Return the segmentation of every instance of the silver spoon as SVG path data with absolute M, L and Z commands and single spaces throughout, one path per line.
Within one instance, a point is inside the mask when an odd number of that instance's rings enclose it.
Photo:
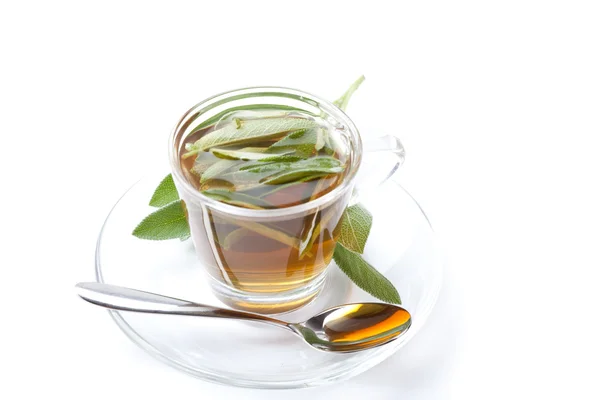
M 292 332 L 301 337 L 310 345 L 319 350 L 331 352 L 354 352 L 368 349 L 382 345 L 397 339 L 411 327 L 411 317 L 408 311 L 399 306 L 382 303 L 358 303 L 342 305 L 328 309 L 301 323 L 290 323 L 258 314 L 214 307 L 133 289 L 102 283 L 90 282 L 76 284 L 77 294 L 86 301 L 110 309 L 135 312 L 225 318 L 256 321 L 280 327 Z

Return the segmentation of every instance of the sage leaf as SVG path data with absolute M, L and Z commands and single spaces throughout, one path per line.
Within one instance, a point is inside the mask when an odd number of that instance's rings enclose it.
M 235 244 L 249 235 L 252 231 L 246 228 L 239 228 L 227 234 L 227 235 L 221 244 L 225 250 L 230 250 L 233 246 Z
M 219 160 L 213 164 L 204 171 L 201 176 L 200 183 L 203 184 L 209 180 L 214 179 L 218 177 L 223 173 L 236 166 L 242 164 L 242 161 L 230 160 Z
M 321 217 L 317 225 L 311 231 L 303 232 L 302 241 L 304 241 L 306 236 L 308 239 L 308 243 L 305 249 L 311 249 L 313 246 L 316 239 L 322 232 L 322 227 L 328 224 L 332 217 L 336 214 L 336 210 L 334 209 L 328 212 L 328 213 Z M 301 261 L 307 253 L 305 252 L 301 252 L 299 257 Z
M 263 162 L 259 161 L 237 165 L 215 178 L 229 183 L 239 191 L 256 187 L 262 184 L 276 185 L 299 181 L 308 181 L 329 175 L 341 173 L 345 167 L 341 161 L 332 157 L 322 156 L 308 159 L 294 160 L 296 162 L 281 161 L 283 162 Z
M 341 109 L 345 111 L 347 107 L 349 101 L 353 94 L 359 87 L 365 79 L 364 75 L 362 75 L 354 82 L 342 96 L 333 102 L 333 103 Z
M 335 152 L 333 142 L 331 138 L 328 130 L 323 129 L 322 132 L 323 147 L 322 148 L 326 155 L 332 156 Z
M 303 157 L 291 154 L 293 151 L 290 153 L 283 153 L 275 155 L 270 155 L 270 157 L 259 160 L 257 160 L 263 163 L 278 162 L 294 162 L 306 159 Z
M 233 224 L 252 231 L 266 237 L 297 249 L 299 248 L 299 240 L 285 232 L 265 224 L 238 219 L 230 221 L 230 220 L 213 215 L 214 222 Z
M 317 136 L 316 134 L 315 149 L 318 151 L 322 149 L 326 146 L 325 134 L 325 129 L 323 128 L 319 128 L 316 130 Z
M 365 207 L 360 204 L 356 204 L 346 209 L 341 219 L 341 226 L 340 235 L 338 242 L 348 249 L 361 254 L 363 253 L 372 225 L 372 215 Z
M 194 164 L 190 170 L 196 177 L 201 177 L 203 173 L 215 163 L 214 157 L 210 153 L 202 152 L 196 158 Z
M 239 171 L 244 171 L 248 173 L 257 174 L 268 174 L 268 180 L 290 173 L 303 172 L 307 174 L 311 174 L 314 172 L 321 173 L 336 174 L 342 172 L 345 168 L 343 163 L 339 160 L 333 157 L 321 156 L 295 162 L 278 162 L 268 163 L 263 165 L 259 164 L 246 165 L 241 167 Z M 284 182 L 276 182 L 279 183 L 286 183 Z
M 296 154 L 305 158 L 307 158 L 315 154 L 318 140 L 318 128 L 309 130 L 305 129 L 298 130 L 288 134 L 287 136 L 270 146 L 267 151 L 271 153 L 279 153 L 285 150 L 292 150 Z
M 289 187 L 309 181 L 315 179 L 314 177 L 310 176 L 309 177 L 303 178 L 296 181 L 280 185 L 278 185 L 274 186 L 274 188 L 266 192 L 261 193 L 259 196 L 260 198 L 264 198 L 269 196 L 283 189 L 289 188 Z
M 179 195 L 175 186 L 172 175 L 170 174 L 163 179 L 155 190 L 149 203 L 150 206 L 155 207 L 161 207 L 179 199 Z
M 150 214 L 142 220 L 132 233 L 135 236 L 141 239 L 154 240 L 165 240 L 178 238 L 184 240 L 190 237 L 190 229 L 187 220 L 183 202 L 180 199 L 165 206 Z
M 323 171 L 319 171 L 315 169 L 311 170 L 294 170 L 283 173 L 276 176 L 268 178 L 262 181 L 263 184 L 276 185 L 300 181 L 305 182 L 317 179 L 334 174 L 341 172 L 343 168 L 335 170 L 331 169 Z
M 223 159 L 232 160 L 252 161 L 259 160 L 265 160 L 269 161 L 275 158 L 272 154 L 268 154 L 264 153 L 266 149 L 262 148 L 255 148 L 263 151 L 247 151 L 246 149 L 238 150 L 221 149 L 217 148 L 211 149 L 212 154 L 219 158 Z M 283 153 L 277 154 L 280 156 L 288 155 L 294 152 L 290 150 Z
M 225 186 L 231 190 L 242 191 L 255 188 L 261 185 L 260 180 L 274 173 L 273 171 L 270 171 L 262 173 L 250 173 L 242 169 L 249 166 L 248 164 L 241 161 L 227 161 L 233 163 L 239 163 L 231 167 L 224 168 L 223 172 L 216 175 L 212 174 L 210 176 L 203 180 L 203 189 L 208 189 L 216 185 L 220 186 L 227 185 Z M 222 159 L 219 163 L 226 161 Z M 260 162 L 256 162 L 257 165 Z
M 274 208 L 274 205 L 260 198 L 237 192 L 224 189 L 210 189 L 202 191 L 202 194 L 222 202 L 246 208 L 257 209 Z
M 317 222 L 320 218 L 321 212 L 319 211 L 305 219 L 303 229 L 300 236 L 299 259 L 301 260 L 312 247 L 314 242 L 311 242 L 312 235 L 315 231 L 315 228 L 317 228 L 321 225 Z
M 228 124 L 222 128 L 209 133 L 204 136 L 197 141 L 189 148 L 189 152 L 182 156 L 186 158 L 199 152 L 207 150 L 213 147 L 219 146 L 257 142 L 272 139 L 276 139 L 285 136 L 287 132 L 294 130 L 311 128 L 317 126 L 317 122 L 304 118 L 281 117 L 277 118 L 271 118 L 244 120 L 238 130 L 236 124 Z
M 400 296 L 398 292 L 391 282 L 362 258 L 361 255 L 348 249 L 338 242 L 334 251 L 333 258 L 338 266 L 358 287 L 380 300 L 390 303 L 397 304 L 401 304 Z
M 265 184 L 279 184 L 286 183 L 308 178 L 315 179 L 328 175 L 337 174 L 343 172 L 345 168 L 344 164 L 338 159 L 331 157 L 316 157 L 305 160 L 303 160 L 287 165 L 274 175 L 260 181 Z
M 233 114 L 237 111 L 251 111 L 251 110 L 259 112 L 262 111 L 268 111 L 278 110 L 290 112 L 293 111 L 302 111 L 295 107 L 283 105 L 275 104 L 250 104 L 247 105 L 232 107 L 219 113 L 196 126 L 189 134 L 191 134 L 215 124 L 221 120 L 229 114 Z M 285 113 L 281 113 L 281 117 L 287 114 Z

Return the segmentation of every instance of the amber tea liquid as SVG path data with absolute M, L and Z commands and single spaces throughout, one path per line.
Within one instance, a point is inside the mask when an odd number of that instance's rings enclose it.
M 215 247 L 220 257 L 221 265 L 209 271 L 212 276 L 229 283 L 235 287 L 249 292 L 272 293 L 286 291 L 304 286 L 322 273 L 331 260 L 339 232 L 337 225 L 344 208 L 332 203 L 332 205 L 315 213 L 265 225 L 274 230 L 285 233 L 291 238 L 302 238 L 313 224 L 319 228 L 314 241 L 307 249 L 302 257 L 299 245 L 285 244 L 280 241 L 249 229 L 242 223 L 230 219 L 217 217 L 213 214 L 211 220 L 211 228 Z M 306 183 L 295 190 L 311 190 L 314 185 Z M 235 235 L 239 232 L 239 238 L 227 240 L 230 235 Z M 281 196 L 291 195 L 282 192 Z
M 215 261 L 205 266 L 211 277 L 226 286 L 242 292 L 260 295 L 279 294 L 301 289 L 322 278 L 326 268 L 331 261 L 339 234 L 339 222 L 347 203 L 347 196 L 341 196 L 338 200 L 322 208 L 281 220 L 242 220 L 209 208 L 204 211 L 203 228 L 207 234 L 203 237 L 194 237 L 196 248 L 214 253 Z M 242 207 L 253 208 L 257 207 L 269 209 L 289 207 L 305 203 L 318 198 L 332 191 L 343 181 L 345 173 L 336 173 L 304 181 L 275 185 L 265 184 L 240 191 L 245 196 L 261 200 L 255 204 L 237 202 L 232 204 Z M 181 157 L 181 167 L 189 182 L 200 191 L 225 188 L 236 191 L 235 173 L 223 173 L 215 178 L 205 181 L 195 168 L 201 158 Z M 312 299 L 314 295 L 288 304 L 284 302 L 276 306 L 237 302 L 230 305 L 260 312 L 281 312 L 301 306 Z M 315 150 L 313 157 L 333 157 L 343 164 L 347 163 L 346 155 L 338 149 Z M 267 140 L 230 147 L 236 149 L 253 148 L 268 148 L 277 140 Z M 212 127 L 195 133 L 186 139 L 186 143 L 193 143 L 216 128 Z M 208 153 L 201 153 L 202 162 L 209 165 L 222 160 Z M 243 174 L 242 162 L 231 161 L 232 169 Z M 198 243 L 199 239 L 207 243 Z

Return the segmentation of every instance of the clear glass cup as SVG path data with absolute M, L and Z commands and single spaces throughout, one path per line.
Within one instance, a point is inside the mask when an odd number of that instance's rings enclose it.
M 384 152 L 392 158 L 382 163 L 378 162 L 368 168 L 361 166 L 363 145 L 357 128 L 344 112 L 330 102 L 298 90 L 276 87 L 257 87 L 231 91 L 217 95 L 201 102 L 188 111 L 178 122 L 171 135 L 169 145 L 171 169 L 175 184 L 186 207 L 193 242 L 198 257 L 208 275 L 215 295 L 223 302 L 235 308 L 268 314 L 286 312 L 302 306 L 313 300 L 322 288 L 339 234 L 339 222 L 344 210 L 350 202 L 356 201 L 359 190 L 367 190 L 385 181 L 404 161 L 404 149 L 397 138 L 388 135 L 365 143 L 365 151 Z M 309 202 L 288 207 L 265 210 L 247 209 L 223 203 L 204 195 L 194 187 L 186 177 L 186 170 L 182 167 L 180 155 L 184 151 L 185 138 L 199 125 L 208 125 L 227 113 L 238 109 L 267 109 L 272 108 L 293 110 L 324 119 L 336 130 L 342 150 L 348 158 L 344 180 L 328 193 Z M 235 229 L 243 232 L 234 250 L 224 245 L 225 240 Z M 306 240 L 306 226 L 312 226 L 312 246 L 303 255 L 299 249 Z M 357 180 L 359 168 L 369 171 Z M 269 246 L 262 246 L 269 240 Z

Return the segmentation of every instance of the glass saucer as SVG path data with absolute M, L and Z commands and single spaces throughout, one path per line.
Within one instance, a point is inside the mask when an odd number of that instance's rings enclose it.
M 409 341 L 423 325 L 434 305 L 441 285 L 442 269 L 434 235 L 426 216 L 416 201 L 393 178 L 371 193 L 361 196 L 361 202 L 373 213 L 373 227 L 363 256 L 393 283 L 401 295 L 404 307 L 412 313 L 413 324 L 408 332 L 396 341 L 371 350 L 349 354 L 336 354 L 317 351 L 286 331 L 256 323 L 232 320 L 108 311 L 112 318 L 131 340 L 162 362 L 202 379 L 223 384 L 256 388 L 294 388 L 314 386 L 350 378 L 369 369 L 393 354 Z M 138 222 L 152 210 L 147 204 L 155 188 L 163 177 L 159 175 L 141 180 L 125 193 L 109 214 L 99 236 L 96 252 L 96 273 L 98 281 L 130 287 L 206 304 L 225 307 L 212 293 L 202 268 L 197 261 L 191 241 L 144 241 L 131 236 L 131 232 Z M 310 304 L 298 310 L 275 317 L 294 322 L 304 321 L 325 308 L 344 303 L 377 300 L 352 284 L 334 264 L 328 270 L 325 286 L 321 294 Z

